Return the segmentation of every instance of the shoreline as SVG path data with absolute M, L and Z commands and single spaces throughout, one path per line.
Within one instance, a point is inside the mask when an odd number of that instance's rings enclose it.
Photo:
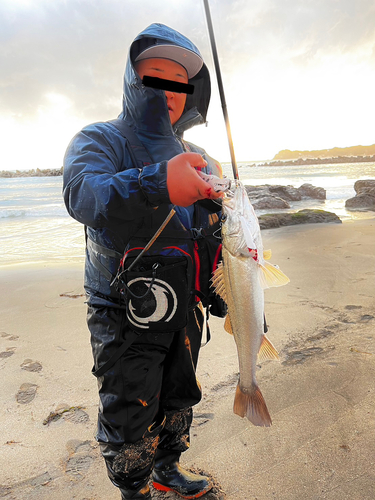
M 282 500 L 294 500 L 301 497 L 340 500 L 344 498 L 372 499 L 374 478 L 375 434 L 370 415 L 375 399 L 373 382 L 375 349 L 374 328 L 375 219 L 346 221 L 342 224 L 309 224 L 262 230 L 264 247 L 272 250 L 272 264 L 278 264 L 291 281 L 287 286 L 265 290 L 266 318 L 270 326 L 269 337 L 280 353 L 280 362 L 265 361 L 258 372 L 258 381 L 273 420 L 271 429 L 258 428 L 233 414 L 232 409 L 238 370 L 236 348 L 232 337 L 223 330 L 223 319 L 210 317 L 212 339 L 201 351 L 197 374 L 203 389 L 203 400 L 195 407 L 190 449 L 182 458 L 183 464 L 210 473 L 223 492 L 210 496 L 210 500 L 267 500 L 275 495 Z M 0 337 L 0 365 L 4 390 L 0 393 L 2 438 L 0 442 L 0 495 L 13 500 L 38 500 L 76 498 L 117 500 L 119 495 L 106 476 L 105 466 L 94 438 L 98 400 L 96 379 L 91 375 L 92 362 L 83 291 L 83 261 L 79 263 L 44 263 L 2 268 L 0 276 L 2 331 Z M 152 494 L 155 499 L 176 500 L 181 497 L 160 492 Z
M 253 160 L 243 161 L 238 161 L 239 164 L 245 164 L 251 167 L 253 166 L 260 167 L 272 167 L 283 166 L 287 167 L 294 166 L 328 165 L 354 163 L 375 163 L 375 155 L 359 155 L 357 156 L 345 156 L 323 157 L 304 157 L 284 159 L 261 160 L 254 162 Z M 12 170 L 0 170 L 0 178 L 38 177 L 54 177 L 63 175 L 63 167 L 58 168 L 20 170 L 16 169 Z M 222 165 L 231 163 L 227 161 L 222 161 Z
M 69 251 L 65 256 L 66 248 L 66 242 L 61 248 L 55 243 L 56 258 L 51 258 L 50 252 L 46 257 L 43 247 L 40 252 L 37 256 L 37 247 L 33 244 L 31 248 L 23 247 L 24 253 L 7 253 L 3 254 L 0 260 L 0 270 L 28 270 L 29 267 L 42 268 L 46 266 L 66 267 L 75 266 L 83 266 L 85 259 L 85 251 L 83 234 L 81 225 L 73 220 L 73 226 L 71 229 L 70 237 L 77 238 L 82 242 L 81 246 L 76 246 L 76 253 L 74 256 Z M 257 214 L 263 235 L 265 231 L 275 231 L 290 227 L 296 227 L 302 229 L 312 225 L 335 225 L 335 222 L 329 222 L 325 221 L 317 223 L 306 222 L 302 222 L 298 224 L 267 227 L 263 221 L 268 218 L 273 219 L 269 216 L 276 214 L 275 219 L 298 213 L 298 207 L 296 210 L 260 211 L 265 213 Z M 345 225 L 352 222 L 369 221 L 375 220 L 375 211 L 354 211 L 348 216 L 339 215 L 341 223 Z M 47 247 L 51 245 L 54 240 L 52 236 L 50 243 L 46 242 Z M 5 256 L 9 254 L 8 261 Z M 37 258 L 36 261 L 31 259 Z
M 84 266 L 85 256 L 85 248 L 81 225 L 74 222 L 70 235 L 75 242 L 75 256 L 69 250 L 68 252 L 66 242 L 60 247 L 54 236 L 44 242 L 44 246 L 38 250 L 38 244 L 29 241 L 29 247 L 17 248 L 17 253 L 12 252 L 11 248 L 0 257 L 0 271 L 13 270 L 26 271 L 31 267 L 35 269 L 54 266 L 57 268 L 67 268 L 77 266 Z M 286 218 L 287 214 L 293 215 L 297 211 L 278 211 L 274 217 L 270 216 L 269 212 L 264 210 L 265 214 L 258 214 L 259 223 L 261 227 L 262 235 L 267 231 L 276 231 L 280 229 L 286 229 L 290 227 L 297 227 L 302 231 L 312 225 L 323 226 L 327 225 L 332 226 L 339 222 L 344 225 L 356 222 L 366 221 L 370 222 L 375 220 L 375 212 L 371 211 L 355 212 L 349 216 L 342 216 L 340 213 L 340 221 L 328 222 L 328 216 L 322 217 L 322 221 L 316 222 L 301 222 L 297 224 L 287 225 L 282 225 L 283 221 L 273 224 L 272 221 Z M 52 245 L 54 243 L 55 258 L 51 252 L 45 253 L 44 248 Z M 77 246 L 77 240 L 82 242 Z M 304 220 L 300 216 L 299 221 Z

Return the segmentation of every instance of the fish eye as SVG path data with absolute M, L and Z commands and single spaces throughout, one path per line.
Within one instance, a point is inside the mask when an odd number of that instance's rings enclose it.
M 221 218 L 221 222 L 225 222 L 227 218 L 227 214 L 222 214 Z

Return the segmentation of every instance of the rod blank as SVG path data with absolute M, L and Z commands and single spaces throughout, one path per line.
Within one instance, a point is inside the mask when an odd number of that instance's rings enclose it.
M 215 70 L 217 78 L 221 102 L 224 117 L 226 128 L 229 146 L 234 177 L 237 181 L 239 178 L 237 164 L 236 162 L 231 132 L 224 91 L 217 51 L 211 16 L 210 11 L 208 0 L 203 0 L 204 4 L 211 46 L 214 62 Z

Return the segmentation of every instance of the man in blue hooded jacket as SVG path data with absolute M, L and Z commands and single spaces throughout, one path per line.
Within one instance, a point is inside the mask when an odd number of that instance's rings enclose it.
M 141 33 L 131 45 L 124 78 L 123 109 L 118 121 L 90 124 L 75 136 L 68 147 L 64 161 L 64 200 L 70 215 L 86 226 L 87 241 L 85 271 L 89 326 L 94 362 L 93 374 L 97 376 L 100 397 L 97 437 L 110 479 L 121 490 L 122 499 L 151 499 L 148 481 L 151 474 L 154 486 L 164 491 L 173 490 L 184 498 L 198 498 L 211 488 L 209 478 L 186 471 L 179 463 L 180 454 L 189 447 L 189 431 L 192 420 L 192 408 L 201 398 L 201 391 L 195 373 L 204 322 L 201 300 L 210 308 L 207 292 L 210 276 L 220 257 L 220 207 L 211 200 L 219 197 L 199 175 L 197 169 L 209 174 L 221 175 L 221 167 L 201 149 L 183 140 L 183 132 L 194 125 L 205 122 L 210 96 L 209 73 L 196 46 L 177 31 L 160 24 L 153 24 Z M 194 87 L 194 94 L 156 89 L 142 84 L 144 75 Z M 176 211 L 151 248 L 140 260 L 136 258 L 174 207 Z M 129 263 L 136 261 L 131 276 Z M 223 314 L 218 308 L 214 314 Z

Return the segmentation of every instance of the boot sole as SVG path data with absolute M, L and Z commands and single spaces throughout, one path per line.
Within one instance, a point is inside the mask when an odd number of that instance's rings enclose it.
M 207 485 L 209 486 L 205 489 L 193 495 L 184 495 L 180 493 L 175 489 L 168 487 L 156 482 L 152 482 L 153 486 L 156 490 L 168 492 L 166 491 L 172 491 L 177 494 L 183 498 L 188 499 L 194 499 L 199 498 L 212 489 L 212 485 Z

